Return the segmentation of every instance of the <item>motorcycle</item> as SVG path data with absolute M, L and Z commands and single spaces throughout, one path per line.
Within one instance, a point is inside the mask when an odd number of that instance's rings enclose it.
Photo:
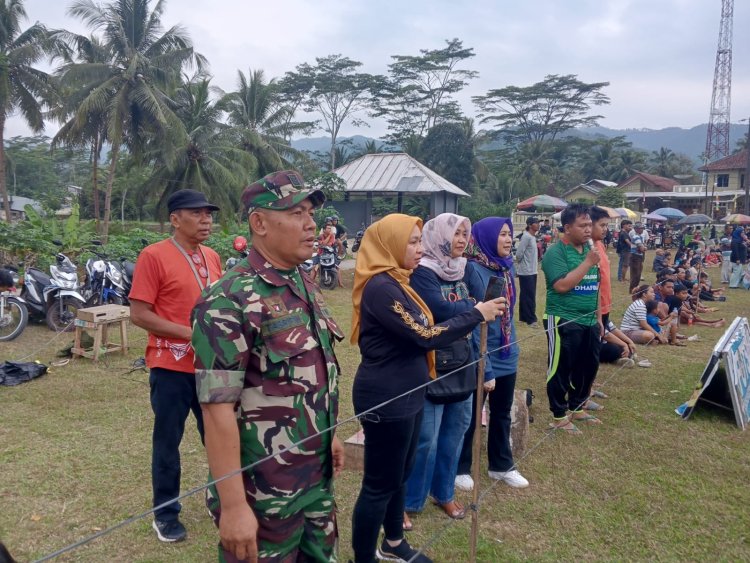
M 315 266 L 318 262 L 318 243 L 316 240 L 313 245 L 313 252 L 311 257 L 306 260 L 300 266 L 304 272 L 311 276 L 313 275 L 313 271 Z
M 247 257 L 249 253 L 247 247 L 247 239 L 243 236 L 236 236 L 233 242 L 233 248 L 239 253 L 239 257 L 232 257 L 228 258 L 225 264 L 225 271 L 228 271 L 241 261 L 242 259 Z
M 18 272 L 14 268 L 6 267 L 5 270 L 12 281 L 12 285 L 5 287 L 4 291 L 0 291 L 0 342 L 9 341 L 19 336 L 28 324 L 28 311 L 25 303 L 21 297 L 15 294 L 14 289 L 18 286 L 19 280 Z
M 50 276 L 35 268 L 29 268 L 25 271 L 24 280 L 21 296 L 27 306 L 29 314 L 33 317 L 45 319 L 49 328 L 57 332 L 67 332 L 72 331 L 74 327 L 73 322 L 76 318 L 78 309 L 85 307 L 86 301 L 79 291 L 80 287 L 77 270 L 69 258 L 60 252 L 56 256 L 56 264 L 50 265 Z M 57 240 L 52 242 L 57 245 L 62 246 Z
M 356 252 L 359 250 L 361 243 L 365 230 L 363 224 L 362 229 L 361 229 L 356 233 L 355 240 L 352 247 L 352 252 Z
M 108 304 L 121 305 L 127 303 L 127 291 L 125 285 L 123 266 L 124 258 L 119 262 L 109 259 L 105 253 L 90 249 L 89 250 L 97 258 L 89 258 L 85 265 L 86 276 L 83 293 L 87 307 Z M 100 241 L 91 241 L 94 246 L 102 246 Z
M 337 286 L 338 280 L 340 260 L 337 255 L 334 248 L 330 246 L 324 246 L 318 258 L 318 262 L 320 267 L 319 274 L 319 282 L 321 287 L 325 289 L 332 290 Z
M 132 282 L 135 269 L 135 263 L 121 256 L 118 260 L 112 260 L 104 253 L 89 249 L 98 259 L 90 258 L 85 264 L 86 276 L 83 295 L 86 299 L 87 306 L 93 306 L 106 304 L 129 305 L 129 294 L 132 287 Z M 146 247 L 149 242 L 145 239 L 141 239 L 142 248 Z M 92 241 L 93 246 L 102 246 L 101 241 Z

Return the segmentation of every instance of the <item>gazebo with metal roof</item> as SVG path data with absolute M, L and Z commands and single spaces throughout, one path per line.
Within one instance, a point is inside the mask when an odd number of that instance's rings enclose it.
M 368 225 L 372 220 L 372 197 L 397 197 L 397 210 L 402 211 L 404 193 L 408 196 L 430 196 L 430 217 L 446 212 L 457 213 L 458 197 L 470 197 L 467 193 L 405 153 L 378 153 L 365 155 L 332 171 L 346 182 L 345 205 L 341 206 L 341 202 L 335 202 L 337 208 L 343 207 L 342 212 L 350 225 L 362 222 Z

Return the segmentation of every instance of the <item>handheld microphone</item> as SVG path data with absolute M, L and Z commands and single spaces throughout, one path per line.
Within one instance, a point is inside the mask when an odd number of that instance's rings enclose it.
M 595 247 L 593 239 L 589 238 L 587 242 L 588 246 L 591 250 L 595 250 Z M 596 267 L 599 268 L 599 264 L 596 264 Z

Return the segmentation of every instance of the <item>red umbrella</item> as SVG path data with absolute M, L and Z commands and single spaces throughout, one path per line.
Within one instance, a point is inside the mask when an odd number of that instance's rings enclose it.
M 556 197 L 543 194 L 533 196 L 517 204 L 517 210 L 523 210 L 532 211 L 540 209 L 553 209 L 558 212 L 568 206 L 568 203 L 561 199 Z

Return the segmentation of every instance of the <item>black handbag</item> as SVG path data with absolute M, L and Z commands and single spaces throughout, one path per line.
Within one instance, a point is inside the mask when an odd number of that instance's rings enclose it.
M 427 386 L 427 398 L 434 403 L 442 404 L 462 401 L 468 398 L 476 388 L 476 364 L 466 365 L 470 363 L 472 356 L 470 338 L 464 337 L 453 341 L 449 346 L 435 350 L 437 379 Z

